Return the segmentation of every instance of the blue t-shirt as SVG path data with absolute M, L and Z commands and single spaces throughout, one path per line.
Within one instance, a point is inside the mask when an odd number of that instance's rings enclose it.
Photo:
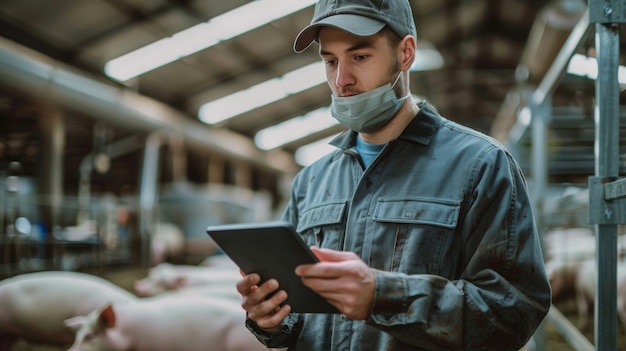
M 356 141 L 356 149 L 358 153 L 363 161 L 367 169 L 373 161 L 386 144 L 373 144 L 363 141 L 357 134 Z

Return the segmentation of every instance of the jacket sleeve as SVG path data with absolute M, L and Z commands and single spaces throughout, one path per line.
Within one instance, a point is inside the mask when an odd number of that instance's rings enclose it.
M 269 348 L 282 348 L 286 347 L 298 336 L 302 326 L 302 319 L 300 315 L 292 313 L 287 316 L 281 323 L 279 332 L 269 332 L 259 327 L 255 322 L 250 319 L 246 318 L 245 323 L 246 328 L 264 345 Z
M 455 234 L 461 238 L 464 270 L 458 280 L 450 280 L 434 275 L 409 275 L 398 273 L 375 271 L 376 279 L 375 297 L 371 315 L 367 323 L 391 334 L 401 343 L 427 349 L 518 350 L 528 341 L 547 313 L 551 299 L 550 285 L 546 276 L 541 248 L 524 179 L 517 165 L 508 153 L 495 147 L 476 166 L 476 171 L 469 187 L 471 195 L 465 199 L 463 218 Z

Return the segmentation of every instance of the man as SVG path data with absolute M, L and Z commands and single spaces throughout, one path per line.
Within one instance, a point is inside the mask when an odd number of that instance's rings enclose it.
M 337 314 L 292 314 L 280 284 L 274 278 L 261 285 L 258 274 L 249 274 L 237 283 L 247 315 L 246 325 L 268 347 L 286 347 L 290 350 L 517 350 L 527 342 L 549 309 L 550 289 L 545 273 L 539 241 L 523 176 L 509 153 L 491 138 L 445 119 L 425 102 L 414 103 L 409 95 L 409 70 L 415 58 L 416 30 L 408 0 L 322 0 L 317 3 L 311 24 L 298 35 L 294 47 L 297 52 L 303 51 L 314 41 L 318 42 L 332 96 L 331 114 L 351 130 L 331 141 L 337 150 L 302 170 L 294 180 L 291 197 L 283 218 L 292 224 L 320 259 L 321 263 L 299 266 L 296 271 L 306 285 L 325 298 L 341 312 Z

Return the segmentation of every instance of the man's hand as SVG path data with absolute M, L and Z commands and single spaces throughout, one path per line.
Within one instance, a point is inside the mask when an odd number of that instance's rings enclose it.
M 301 277 L 304 284 L 325 298 L 343 314 L 354 320 L 364 320 L 370 315 L 375 289 L 375 274 L 355 253 L 310 247 L 321 263 L 301 265 L 296 268 L 296 274 Z
M 257 273 L 244 276 L 242 280 L 238 281 L 236 285 L 238 291 L 242 296 L 242 307 L 247 313 L 247 317 L 254 321 L 259 327 L 269 331 L 273 331 L 279 327 L 282 320 L 288 315 L 291 310 L 289 305 L 280 306 L 287 298 L 287 293 L 283 290 L 276 291 L 279 287 L 278 282 L 274 279 L 270 279 L 259 287 L 260 277 Z M 277 292 L 268 299 L 266 297 L 274 292 Z

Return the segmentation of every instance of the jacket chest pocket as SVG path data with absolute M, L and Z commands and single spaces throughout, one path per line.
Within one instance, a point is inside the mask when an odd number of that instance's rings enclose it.
M 328 248 L 339 250 L 341 244 L 343 232 L 343 222 L 347 206 L 347 202 L 338 202 L 334 203 L 328 203 L 319 205 L 305 210 L 300 217 L 297 226 L 297 231 L 303 238 L 307 245 L 314 245 L 319 247 Z
M 371 248 L 376 254 L 372 254 L 370 263 L 372 267 L 411 274 L 439 274 L 442 260 L 447 260 L 446 256 L 453 252 L 451 245 L 454 233 L 458 223 L 460 210 L 460 201 L 428 198 L 415 198 L 411 199 L 389 199 L 381 200 L 377 203 L 373 217 L 375 229 L 372 238 Z

